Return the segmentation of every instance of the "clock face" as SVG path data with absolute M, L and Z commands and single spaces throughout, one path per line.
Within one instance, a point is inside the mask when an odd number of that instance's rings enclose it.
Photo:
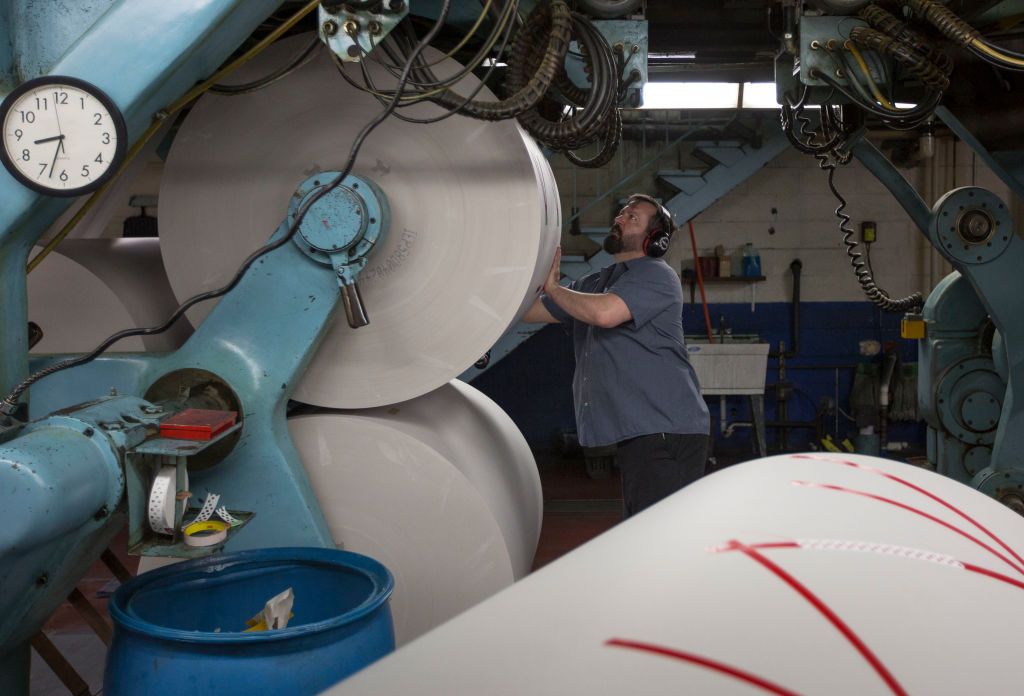
M 23 83 L 5 98 L 0 110 L 3 131 L 0 158 L 10 173 L 23 184 L 41 193 L 57 196 L 76 196 L 95 190 L 115 173 L 124 156 L 126 136 L 123 118 L 111 99 L 97 88 L 83 81 L 68 77 L 48 76 Z

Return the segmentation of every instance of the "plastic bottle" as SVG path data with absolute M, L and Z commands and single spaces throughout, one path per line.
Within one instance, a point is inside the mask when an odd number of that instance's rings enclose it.
M 750 242 L 744 244 L 742 252 L 742 275 L 745 277 L 757 277 L 761 276 L 761 264 L 760 257 L 757 250 Z

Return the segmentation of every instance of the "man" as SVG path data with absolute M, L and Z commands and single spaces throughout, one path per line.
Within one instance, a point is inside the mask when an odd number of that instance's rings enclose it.
M 560 248 L 556 254 L 542 295 L 523 318 L 527 322 L 561 322 L 573 333 L 576 361 L 573 388 L 578 435 L 581 445 L 593 447 L 617 444 L 617 460 L 621 470 L 625 517 L 630 517 L 700 477 L 705 471 L 710 417 L 686 352 L 682 322 L 683 296 L 679 277 L 660 257 L 667 251 L 674 229 L 670 212 L 649 196 L 634 193 L 616 218 L 602 246 L 615 257 L 615 264 L 573 282 L 568 288 L 560 286 Z

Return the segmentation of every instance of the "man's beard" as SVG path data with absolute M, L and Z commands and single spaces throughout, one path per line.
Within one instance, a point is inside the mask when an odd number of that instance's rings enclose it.
M 624 246 L 623 239 L 619 225 L 615 224 L 611 228 L 608 234 L 604 239 L 602 245 L 605 252 L 614 255 L 622 252 Z

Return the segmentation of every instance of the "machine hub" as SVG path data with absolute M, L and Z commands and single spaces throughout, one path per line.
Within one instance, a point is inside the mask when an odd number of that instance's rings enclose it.
M 958 233 L 963 240 L 972 244 L 978 244 L 987 241 L 995 227 L 995 221 L 987 211 L 979 209 L 965 211 L 958 220 Z
M 315 201 L 304 217 L 295 238 L 295 243 L 310 257 L 326 265 L 337 265 L 340 259 L 331 256 L 342 255 L 346 264 L 363 259 L 386 232 L 389 216 L 387 201 L 383 191 L 368 179 L 350 175 L 339 184 Z M 333 183 L 340 172 L 327 171 L 310 176 L 300 184 L 293 196 L 288 211 L 289 221 L 293 221 L 300 210 L 308 201 Z

